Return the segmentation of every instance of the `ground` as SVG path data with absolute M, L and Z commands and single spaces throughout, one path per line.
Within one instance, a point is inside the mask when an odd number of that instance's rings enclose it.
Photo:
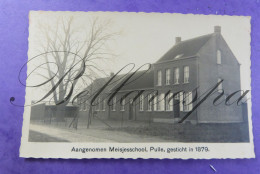
M 248 123 L 227 123 L 221 124 L 217 123 L 195 124 L 197 125 L 187 124 L 172 124 L 158 123 L 154 123 L 148 126 L 142 126 L 134 128 L 130 127 L 125 127 L 113 129 L 116 131 L 121 131 L 126 132 L 131 134 L 144 135 L 156 137 L 160 137 L 162 139 L 174 142 L 200 142 L 221 143 L 228 142 L 232 143 L 239 142 L 249 142 L 249 136 Z
M 29 142 L 69 142 L 66 140 L 61 138 L 49 136 L 49 135 L 42 133 L 41 133 L 37 131 L 30 130 L 29 135 L 30 135 L 29 138 Z
M 144 142 L 249 142 L 248 127 L 248 123 L 234 124 L 199 124 L 195 125 L 189 124 L 179 124 L 153 123 L 137 121 L 124 121 L 124 122 L 112 120 L 101 120 L 93 119 L 88 130 L 87 125 L 87 120 L 80 120 L 76 129 L 69 126 L 71 121 L 61 123 L 35 122 L 31 122 L 30 126 L 29 139 L 30 142 L 119 142 L 123 143 Z
M 77 130 L 63 125 L 36 123 L 30 123 L 29 140 L 31 142 L 119 142 L 123 143 L 132 142 L 167 142 L 167 140 L 162 139 L 158 137 L 152 136 L 140 135 L 128 133 L 123 131 L 119 131 L 115 130 L 115 127 L 104 126 L 104 124 L 98 124 L 96 123 L 91 125 L 89 129 L 85 127 L 79 127 Z M 118 122 L 109 122 L 110 126 Z

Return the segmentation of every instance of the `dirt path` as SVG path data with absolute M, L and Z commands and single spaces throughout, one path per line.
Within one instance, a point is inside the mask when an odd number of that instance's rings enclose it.
M 164 142 L 167 140 L 163 140 L 157 137 L 135 135 L 123 132 L 116 131 L 112 131 L 100 129 L 88 129 L 84 128 L 76 130 L 62 127 L 55 127 L 52 125 L 48 125 L 32 124 L 31 123 L 30 128 L 31 135 L 29 139 L 34 142 L 56 142 L 60 141 L 79 142 L 113 142 L 130 143 L 137 142 L 135 143 L 142 142 Z M 47 138 L 50 137 L 52 138 Z
M 61 138 L 57 138 L 50 136 L 49 135 L 38 132 L 31 130 L 30 129 L 29 136 L 29 142 L 68 142 L 68 141 Z

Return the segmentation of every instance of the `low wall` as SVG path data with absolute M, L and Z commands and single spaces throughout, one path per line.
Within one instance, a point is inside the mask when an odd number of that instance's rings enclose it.
M 38 104 L 31 106 L 31 113 L 30 120 L 44 120 L 45 114 L 45 105 L 44 103 L 42 104 Z

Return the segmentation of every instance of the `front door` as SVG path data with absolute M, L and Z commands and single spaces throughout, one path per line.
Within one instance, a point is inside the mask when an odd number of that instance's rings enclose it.
M 176 103 L 179 103 L 179 99 L 175 99 L 174 102 L 174 118 L 179 118 L 180 114 L 180 111 L 179 104 Z

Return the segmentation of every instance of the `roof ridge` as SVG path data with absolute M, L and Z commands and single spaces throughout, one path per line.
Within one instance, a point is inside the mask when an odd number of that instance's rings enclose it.
M 163 55 L 160 58 L 156 63 L 157 63 L 168 60 L 173 60 L 177 55 L 182 54 L 184 55 L 181 57 L 188 57 L 196 55 L 200 48 L 205 45 L 208 40 L 213 36 L 214 36 L 214 33 L 210 33 L 212 34 L 208 34 L 200 36 L 186 40 L 180 42 L 174 45 Z
M 182 41 L 181 40 L 178 44 L 185 42 L 190 41 L 204 37 L 212 35 L 213 37 L 214 33 L 210 33 L 212 34 L 207 34 L 200 36 L 199 36 L 189 39 Z M 175 46 L 174 44 L 173 48 Z M 176 43 L 176 45 L 177 45 L 177 44 Z

